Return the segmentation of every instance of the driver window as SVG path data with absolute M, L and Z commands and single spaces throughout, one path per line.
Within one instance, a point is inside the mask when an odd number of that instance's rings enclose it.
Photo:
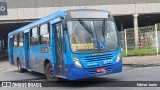
M 73 31 L 69 31 L 70 33 L 70 42 L 73 44 L 87 43 L 91 42 L 92 40 L 91 41 L 92 36 L 89 34 L 88 33 L 84 28 L 79 22 L 73 22 L 75 23 L 70 23 L 68 27 L 70 27 L 68 28 Z M 86 22 L 87 24 L 88 26 L 88 22 Z

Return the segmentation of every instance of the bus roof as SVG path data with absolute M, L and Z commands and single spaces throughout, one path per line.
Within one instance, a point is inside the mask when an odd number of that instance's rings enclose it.
M 66 11 L 75 10 L 91 10 L 98 11 L 102 11 L 104 10 L 90 9 L 62 9 L 49 15 L 40 19 L 33 22 L 24 26 L 9 33 L 8 36 L 10 36 L 20 32 L 31 28 L 35 26 L 46 22 L 50 20 L 59 16 L 64 16 L 64 14 Z M 106 11 L 106 12 L 110 13 L 107 11 Z
M 13 35 L 24 30 L 29 29 L 32 27 L 33 27 L 40 24 L 44 22 L 48 22 L 47 21 L 59 16 L 63 16 L 64 12 L 68 10 L 67 9 L 63 9 L 61 10 L 60 10 L 49 15 L 45 17 L 35 21 L 20 28 L 15 30 L 15 31 L 10 32 L 8 35 L 8 36 Z

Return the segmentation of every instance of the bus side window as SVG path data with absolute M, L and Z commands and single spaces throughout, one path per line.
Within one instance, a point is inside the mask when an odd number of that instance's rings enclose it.
M 49 23 L 47 23 L 40 26 L 40 44 L 50 44 L 50 30 Z
M 18 41 L 19 43 L 19 47 L 23 47 L 24 39 L 24 35 L 22 31 L 20 34 L 19 32 L 19 37 Z
M 18 34 L 15 34 L 14 37 L 14 41 L 13 39 L 14 43 L 14 47 L 18 47 Z
M 31 43 L 29 44 L 34 45 L 38 45 L 39 44 L 38 31 L 38 27 L 35 27 L 31 29 Z

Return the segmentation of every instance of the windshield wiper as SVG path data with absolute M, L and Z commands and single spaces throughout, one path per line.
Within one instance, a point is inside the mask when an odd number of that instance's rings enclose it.
M 97 48 L 98 46 L 98 41 L 94 34 L 93 33 L 91 27 L 86 24 L 82 19 L 78 19 L 78 20 L 83 27 L 84 27 L 86 31 L 92 35 L 94 42 L 95 46 L 93 46 Z
M 83 27 L 84 27 L 87 32 L 93 35 L 93 33 L 91 29 L 92 28 L 88 26 L 82 19 L 78 19 L 78 20 Z
M 102 34 L 105 41 L 105 32 L 106 30 L 105 25 L 106 27 L 105 18 L 103 21 L 102 32 Z

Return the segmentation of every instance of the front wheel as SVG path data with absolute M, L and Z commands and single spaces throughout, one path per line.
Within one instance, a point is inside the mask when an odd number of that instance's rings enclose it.
M 58 82 L 59 80 L 59 78 L 54 76 L 54 71 L 52 67 L 52 64 L 50 63 L 48 63 L 45 68 L 46 74 L 45 72 L 47 80 L 50 81 Z

